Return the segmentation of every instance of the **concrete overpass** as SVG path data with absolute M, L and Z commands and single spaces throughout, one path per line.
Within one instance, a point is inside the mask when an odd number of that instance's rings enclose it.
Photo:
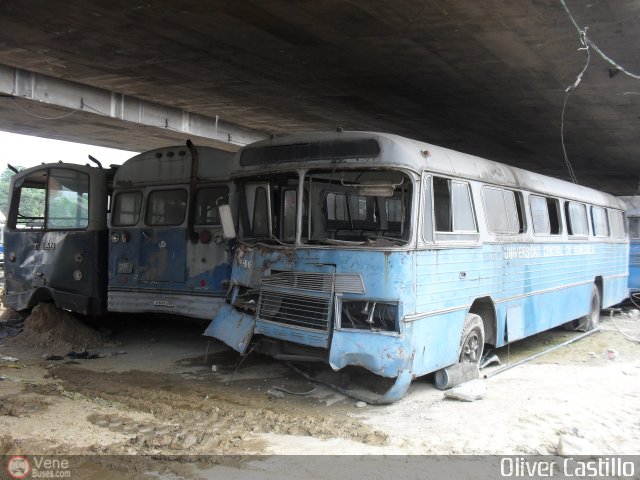
M 137 150 L 152 148 L 192 137 L 196 142 L 232 150 L 268 134 L 342 128 L 392 132 L 556 176 L 569 179 L 561 142 L 561 114 L 565 98 L 564 137 L 567 153 L 579 182 L 618 194 L 634 194 L 638 189 L 640 170 L 640 82 L 598 54 L 596 46 L 619 66 L 636 75 L 640 70 L 640 3 L 630 0 L 566 0 L 572 19 L 559 0 L 416 0 L 214 1 L 70 0 L 63 2 L 28 0 L 18 2 L 0 1 L 0 130 Z M 581 81 L 567 98 L 565 92 L 586 65 Z M 588 50 L 583 50 L 579 30 L 586 28 Z

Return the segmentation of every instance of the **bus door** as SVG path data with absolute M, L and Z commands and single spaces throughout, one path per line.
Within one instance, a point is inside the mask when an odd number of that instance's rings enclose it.
M 170 187 L 172 188 L 147 190 L 144 224 L 140 230 L 139 273 L 138 282 L 145 283 L 164 284 L 168 287 L 179 287 L 184 284 L 186 272 L 186 249 L 187 243 L 186 218 L 188 199 L 188 192 L 186 187 Z

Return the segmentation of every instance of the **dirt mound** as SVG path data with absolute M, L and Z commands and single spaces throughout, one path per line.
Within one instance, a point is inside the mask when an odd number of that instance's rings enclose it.
M 53 353 L 66 353 L 73 350 L 78 351 L 98 346 L 102 346 L 106 340 L 102 333 L 86 325 L 71 314 L 58 308 L 52 304 L 41 303 L 34 307 L 30 315 L 25 319 L 23 330 L 19 335 L 7 339 L 6 344 L 17 346 L 46 348 Z

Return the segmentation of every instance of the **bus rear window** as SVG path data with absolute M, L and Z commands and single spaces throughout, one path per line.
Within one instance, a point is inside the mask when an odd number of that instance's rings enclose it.
M 196 209 L 195 224 L 200 225 L 219 225 L 220 221 L 218 205 L 228 202 L 229 191 L 227 187 L 222 186 L 199 189 L 196 196 Z
M 47 200 L 48 209 L 46 225 L 46 229 L 85 229 L 88 225 L 89 191 L 89 176 L 83 173 L 65 169 L 51 169 L 49 173 Z
M 187 190 L 159 190 L 151 192 L 148 198 L 145 224 L 152 226 L 177 226 L 184 222 L 187 204 Z
M 40 230 L 45 228 L 45 203 L 46 191 L 43 184 L 43 188 L 32 188 L 24 186 L 20 188 L 18 193 L 19 197 L 17 216 L 15 223 L 15 228 L 19 229 Z
M 135 192 L 122 192 L 117 194 L 114 203 L 114 210 L 112 216 L 112 224 L 115 226 L 129 226 L 136 225 L 139 220 L 141 204 L 142 204 L 142 193 L 137 191 Z

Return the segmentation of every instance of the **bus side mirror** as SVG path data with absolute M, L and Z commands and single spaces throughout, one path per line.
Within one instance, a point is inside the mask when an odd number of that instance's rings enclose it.
M 223 235 L 225 239 L 236 239 L 236 233 L 234 225 L 232 213 L 229 205 L 224 204 L 218 206 L 221 222 L 223 230 Z

